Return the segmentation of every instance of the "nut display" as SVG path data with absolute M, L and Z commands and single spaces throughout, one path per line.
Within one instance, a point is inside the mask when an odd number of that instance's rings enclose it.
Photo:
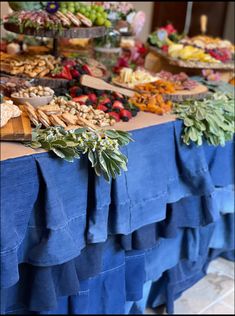
M 11 94 L 20 90 L 21 89 L 25 89 L 31 86 L 31 84 L 27 81 L 23 79 L 15 77 L 0 76 L 0 93 L 1 93 L 5 96 L 10 97 Z
M 56 97 L 47 105 L 41 106 L 36 109 L 27 102 L 25 106 L 31 121 L 35 125 L 42 123 L 44 127 L 55 126 L 62 126 L 67 129 L 74 129 L 80 127 L 86 126 L 90 127 L 94 129 L 107 126 L 114 125 L 116 121 L 107 114 L 100 110 L 95 109 L 91 106 L 82 105 L 77 102 L 67 100 L 62 97 Z
M 30 87 L 25 89 L 21 89 L 20 91 L 16 92 L 15 92 L 10 96 L 14 97 L 25 98 L 42 97 L 47 96 L 51 96 L 55 93 L 54 92 L 50 87 L 44 87 L 39 85 L 39 86 Z
M 33 78 L 37 77 L 41 78 L 49 75 L 51 71 L 55 69 L 56 65 L 58 65 L 61 59 L 57 59 L 51 55 L 38 55 L 32 56 L 28 55 L 9 55 L 1 52 L 0 56 L 1 66 L 1 70 L 14 75 L 25 75 L 28 77 Z

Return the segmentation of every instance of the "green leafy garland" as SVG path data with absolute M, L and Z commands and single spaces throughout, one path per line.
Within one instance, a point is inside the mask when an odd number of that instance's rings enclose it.
M 25 144 L 35 149 L 40 148 L 54 152 L 59 157 L 71 162 L 75 159 L 79 159 L 81 155 L 87 154 L 89 160 L 98 176 L 103 175 L 106 180 L 109 181 L 113 178 L 115 179 L 117 174 L 120 175 L 122 170 L 127 171 L 127 157 L 120 152 L 120 147 L 125 146 L 131 141 L 133 141 L 129 133 L 121 131 L 111 130 L 106 130 L 98 131 L 88 128 L 81 128 L 74 130 L 67 131 L 61 127 L 50 127 L 46 129 L 40 129 L 40 127 L 33 129 L 33 135 L 32 142 Z
M 197 101 L 189 100 L 179 104 L 174 104 L 174 112 L 177 116 L 177 118 L 182 119 L 184 123 L 184 127 L 182 137 L 184 143 L 188 145 L 193 141 L 198 145 L 202 145 L 203 141 L 203 137 L 209 144 L 216 146 L 219 145 L 224 146 L 226 141 L 233 139 L 234 127 L 234 99 L 230 96 L 220 92 L 212 94 L 208 99 Z

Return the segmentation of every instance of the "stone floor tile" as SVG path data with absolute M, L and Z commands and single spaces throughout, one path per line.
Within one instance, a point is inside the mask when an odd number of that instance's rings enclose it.
M 219 258 L 211 262 L 208 269 L 208 273 L 212 273 L 216 271 L 222 274 L 225 274 L 233 278 L 235 278 L 235 263 L 222 258 Z
M 222 300 L 222 302 L 231 307 L 234 309 L 235 303 L 234 304 L 235 300 L 235 294 L 233 290 L 232 292 L 225 296 Z
M 218 302 L 209 307 L 201 313 L 200 314 L 204 315 L 208 314 L 212 315 L 214 314 L 221 315 L 234 314 L 234 309 L 226 305 L 221 302 Z
M 226 275 L 222 275 L 217 272 L 213 272 L 215 273 L 210 273 L 201 280 L 191 288 L 186 291 L 179 299 L 175 301 L 175 314 L 196 314 L 223 296 L 228 292 L 230 292 L 234 285 L 234 280 Z

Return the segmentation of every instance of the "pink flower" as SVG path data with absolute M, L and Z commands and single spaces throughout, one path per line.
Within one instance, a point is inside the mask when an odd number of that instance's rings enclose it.
M 145 13 L 142 11 L 138 11 L 134 17 L 132 22 L 131 26 L 135 35 L 139 35 L 142 30 L 145 23 L 146 17 Z
M 202 72 L 203 77 L 207 80 L 212 81 L 217 81 L 221 80 L 221 74 L 218 72 L 214 71 L 210 69 L 203 69 Z
M 173 26 L 172 24 L 168 24 L 164 27 L 161 27 L 160 30 L 165 30 L 167 33 L 169 35 L 173 33 L 176 33 L 177 31 Z

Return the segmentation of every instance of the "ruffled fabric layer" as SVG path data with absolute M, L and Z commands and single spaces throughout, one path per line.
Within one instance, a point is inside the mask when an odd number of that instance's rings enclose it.
M 210 147 L 205 144 L 199 147 L 192 145 L 188 147 L 181 144 L 180 140 L 181 126 L 180 122 L 156 126 L 143 130 L 133 131 L 133 138 L 137 141 L 122 150 L 127 154 L 129 161 L 129 172 L 123 174 L 110 184 L 101 178 L 95 177 L 85 158 L 71 164 L 53 156 L 47 153 L 2 161 L 2 176 L 1 237 L 1 287 L 8 287 L 13 285 L 19 280 L 18 266 L 21 262 L 43 267 L 62 264 L 78 256 L 87 243 L 105 242 L 108 235 L 121 234 L 127 235 L 144 226 L 164 221 L 169 211 L 169 203 L 180 201 L 186 197 L 201 196 L 196 203 L 206 205 L 206 215 L 188 211 L 187 216 L 198 216 L 198 222 L 205 223 L 216 219 L 218 215 L 218 208 L 214 201 L 216 189 L 233 184 L 231 167 L 233 160 L 233 142 L 228 142 L 224 148 L 218 147 Z M 140 143 L 146 143 L 146 148 L 144 152 Z M 223 178 L 220 174 L 223 161 Z M 194 208 L 187 199 L 188 207 Z M 151 137 L 156 133 L 158 137 Z
M 220 253 L 235 250 L 231 239 L 227 239 L 227 230 L 234 224 L 234 214 L 230 213 L 221 216 L 219 220 L 204 227 L 190 228 L 179 228 L 177 236 L 173 238 L 160 238 L 154 247 L 147 249 L 124 251 L 114 236 L 104 243 L 87 246 L 79 257 L 64 264 L 50 267 L 38 267 L 27 264 L 20 264 L 20 281 L 14 286 L 4 290 L 2 300 L 4 304 L 3 313 L 9 314 L 17 312 L 21 314 L 25 311 L 36 313 L 53 313 L 61 312 L 65 307 L 65 303 L 70 304 L 71 300 L 79 313 L 121 313 L 125 313 L 125 302 L 137 302 L 143 298 L 144 284 L 149 281 L 156 281 L 152 285 L 148 303 L 153 307 L 163 304 L 167 304 L 169 312 L 173 312 L 173 302 L 181 293 L 205 275 L 208 262 L 213 258 L 211 249 Z M 215 238 L 214 233 L 222 224 L 225 230 L 220 230 L 220 236 Z M 225 248 L 219 248 L 218 240 Z M 64 306 L 62 310 L 60 305 Z

